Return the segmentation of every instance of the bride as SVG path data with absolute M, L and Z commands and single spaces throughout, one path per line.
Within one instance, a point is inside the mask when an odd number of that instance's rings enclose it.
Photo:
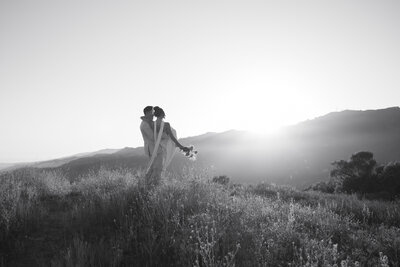
M 176 151 L 176 147 L 187 153 L 192 149 L 181 145 L 178 141 L 176 135 L 176 131 L 171 127 L 169 123 L 164 121 L 165 113 L 161 107 L 155 106 L 154 109 L 154 115 L 157 119 L 153 123 L 153 129 L 155 146 L 146 171 L 146 179 L 147 183 L 155 185 L 159 184 L 161 180 L 161 175 L 169 165 Z

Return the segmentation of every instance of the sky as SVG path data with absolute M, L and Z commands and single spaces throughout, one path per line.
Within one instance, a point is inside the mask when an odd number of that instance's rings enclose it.
M 0 0 L 0 162 L 39 161 L 107 148 L 137 147 L 143 144 L 139 128 L 143 108 L 148 105 L 160 106 L 165 110 L 166 118 L 177 131 L 179 137 L 195 136 L 208 132 L 221 132 L 232 129 L 253 131 L 265 133 L 277 128 L 345 109 L 365 110 L 400 106 L 400 1 L 376 0 L 253 1 L 249 0 L 156 1 L 88 0 Z

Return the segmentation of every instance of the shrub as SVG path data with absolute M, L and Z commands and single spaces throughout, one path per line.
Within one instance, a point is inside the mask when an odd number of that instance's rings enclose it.
M 228 184 L 230 180 L 229 177 L 228 177 L 224 175 L 223 176 L 219 176 L 213 177 L 212 181 L 215 183 L 217 183 L 222 185 L 226 185 Z

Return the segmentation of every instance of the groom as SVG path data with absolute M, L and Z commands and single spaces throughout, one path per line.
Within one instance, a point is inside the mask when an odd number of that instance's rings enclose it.
M 146 106 L 143 111 L 145 115 L 141 117 L 142 121 L 140 125 L 140 129 L 143 137 L 144 143 L 144 149 L 145 153 L 149 160 L 151 160 L 156 141 L 154 137 L 153 128 L 153 124 L 154 110 L 152 106 Z M 151 168 L 150 170 L 148 169 L 145 175 L 145 181 L 146 185 L 151 186 L 157 185 L 161 179 L 161 175 L 162 169 L 158 168 Z M 158 161 L 162 158 L 156 157 Z
M 145 115 L 141 117 L 142 121 L 140 125 L 140 129 L 143 137 L 144 143 L 144 148 L 146 156 L 150 159 L 155 145 L 155 143 L 152 126 L 153 124 L 153 120 L 154 114 L 153 116 L 154 111 L 152 106 L 146 106 L 143 111 Z

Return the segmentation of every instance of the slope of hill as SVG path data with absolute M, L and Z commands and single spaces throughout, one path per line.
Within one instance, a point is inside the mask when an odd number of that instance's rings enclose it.
M 101 154 L 112 154 L 120 150 L 121 149 L 103 149 L 101 150 L 96 151 L 92 152 L 89 152 L 81 153 L 73 155 L 73 156 L 77 158 L 81 157 L 85 157 L 98 155 Z
M 170 176 L 160 185 L 149 190 L 140 182 L 141 176 L 128 170 L 108 171 L 104 170 L 73 183 L 64 176 L 36 169 L 19 170 L 19 175 L 0 177 L 0 202 L 8 205 L 0 205 L 0 266 L 195 266 L 396 266 L 400 265 L 400 214 L 399 203 L 361 200 L 353 195 L 323 194 L 315 192 L 303 192 L 287 187 L 275 186 L 262 183 L 250 186 L 213 183 L 211 177 L 193 171 L 184 176 Z
M 291 146 L 287 153 L 297 154 L 299 158 L 308 164 L 297 170 L 303 172 L 303 176 L 308 174 L 312 178 L 322 174 L 323 170 L 329 169 L 331 162 L 340 159 L 347 159 L 352 154 L 359 151 L 369 151 L 373 152 L 377 161 L 382 163 L 392 161 L 400 160 L 400 107 L 378 110 L 356 111 L 347 111 L 331 113 L 324 116 L 289 127 L 286 131 L 287 135 L 285 139 L 290 142 Z

